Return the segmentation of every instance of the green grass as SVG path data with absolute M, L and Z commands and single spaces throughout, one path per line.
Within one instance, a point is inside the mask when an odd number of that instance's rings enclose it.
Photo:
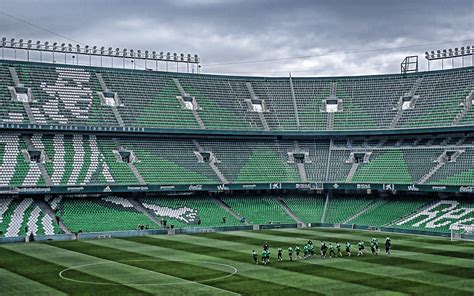
M 337 258 L 288 261 L 286 249 L 290 246 L 302 245 L 309 239 L 318 244 L 320 240 L 344 242 L 349 239 L 354 246 L 360 238 L 368 242 L 374 235 L 382 243 L 387 233 L 318 228 L 210 233 L 190 235 L 170 235 L 135 237 L 131 238 L 22 244 L 8 244 L 0 246 L 0 290 L 2 295 L 24 294 L 61 295 L 67 294 L 80 295 L 90 294 L 101 295 L 233 295 L 237 294 L 252 295 L 346 295 L 350 294 L 387 295 L 415 294 L 420 295 L 471 295 L 474 288 L 474 244 L 466 242 L 451 242 L 447 239 L 397 234 L 391 234 L 393 249 L 391 257 L 384 254 L 377 256 L 368 255 Z M 252 248 L 259 252 L 264 242 L 269 243 L 272 251 L 270 266 L 254 265 L 250 255 Z M 279 245 L 284 248 L 284 262 L 276 262 L 276 249 Z M 58 273 L 68 268 L 74 269 L 62 272 L 63 276 L 76 281 L 64 280 Z M 236 274 L 229 276 L 236 270 Z

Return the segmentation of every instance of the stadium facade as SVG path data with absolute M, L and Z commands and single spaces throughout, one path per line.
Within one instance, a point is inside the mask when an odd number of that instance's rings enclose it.
M 474 188 L 474 67 L 416 73 L 366 76 L 310 78 L 278 78 L 227 76 L 119 69 L 1 60 L 0 65 L 0 179 L 2 236 L 13 237 L 24 235 L 34 230 L 35 234 L 49 234 L 134 229 L 137 224 L 158 226 L 165 217 L 177 228 L 192 226 L 220 226 L 217 222 L 223 216 L 231 217 L 226 225 L 308 223 L 358 224 L 366 226 L 389 226 L 410 229 L 420 221 L 421 229 L 446 233 L 453 223 L 472 223 L 474 216 L 471 198 Z M 102 228 L 90 225 L 110 218 L 112 222 Z M 451 216 L 462 211 L 458 218 L 442 217 L 448 212 Z M 429 222 L 424 217 L 436 212 Z M 443 224 L 432 222 L 441 216 Z

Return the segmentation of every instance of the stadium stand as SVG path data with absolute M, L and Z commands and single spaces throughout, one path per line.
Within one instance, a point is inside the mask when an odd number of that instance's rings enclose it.
M 350 220 L 349 223 L 354 224 L 373 226 L 383 226 L 388 225 L 393 222 L 399 219 L 415 212 L 419 208 L 427 203 L 427 200 L 421 200 L 413 198 L 408 199 L 400 200 L 383 200 L 377 201 L 376 205 L 372 207 L 353 220 Z
M 456 223 L 467 224 L 473 224 L 474 218 L 474 206 L 473 202 L 464 200 L 460 201 L 456 200 L 440 200 L 420 209 L 412 215 L 408 216 L 393 224 L 393 227 L 399 228 L 443 232 L 449 232 L 450 226 Z
M 239 196 L 227 197 L 220 197 L 226 204 L 230 206 L 233 211 L 244 217 L 246 221 L 252 224 L 295 223 L 295 221 L 284 212 L 273 196 Z
M 56 205 L 50 203 L 53 209 L 64 223 L 65 223 L 72 232 L 100 232 L 107 231 L 130 230 L 137 229 L 138 225 L 148 225 L 151 229 L 159 227 L 143 213 L 137 211 L 128 200 L 120 197 L 110 196 L 109 197 L 88 199 L 90 198 L 60 198 L 60 200 L 55 200 Z
M 243 225 L 238 219 L 243 216 L 248 224 L 319 222 L 446 232 L 454 222 L 473 223 L 473 203 L 447 195 L 408 196 L 373 193 L 370 185 L 389 185 L 383 189 L 389 193 L 391 184 L 406 185 L 406 190 L 419 191 L 418 185 L 429 185 L 442 191 L 451 185 L 459 186 L 459 193 L 472 193 L 474 184 L 474 111 L 471 99 L 474 92 L 474 67 L 401 75 L 307 78 L 277 78 L 200 75 L 10 61 L 0 62 L 0 192 L 7 192 L 0 197 L 0 230 L 2 236 L 50 235 L 62 232 L 52 213 L 72 232 L 92 232 L 132 230 L 143 224 L 153 228 L 163 227 L 156 222 L 163 219 L 175 227 L 210 227 Z M 242 189 L 253 189 L 257 184 L 266 190 L 280 189 L 286 183 L 309 192 L 226 192 L 229 185 L 242 185 Z M 153 186 L 172 190 L 180 184 L 189 189 L 185 194 L 136 193 Z M 99 197 L 86 194 L 79 196 L 58 195 L 54 190 L 94 189 L 100 187 Z M 194 193 L 202 190 L 203 185 L 215 185 L 212 197 Z M 29 193 L 46 189 L 51 192 L 34 201 Z M 358 186 L 359 192 L 341 192 L 340 184 Z M 109 196 L 113 186 L 134 195 Z M 336 191 L 333 196 L 321 190 L 322 183 L 329 183 Z M 444 128 L 440 133 L 424 132 L 429 127 Z M 361 131 L 371 131 L 367 135 L 351 136 Z M 304 132 L 322 132 L 314 138 Z M 52 212 L 41 207 L 46 201 Z M 400 135 L 388 135 L 399 128 Z M 10 194 L 24 194 L 24 199 Z
M 241 224 L 239 221 L 229 214 L 210 198 L 202 197 L 185 197 L 187 196 L 171 197 L 161 196 L 159 197 L 148 197 L 140 199 L 141 203 L 155 215 L 160 219 L 166 219 L 168 225 L 173 225 L 176 227 L 188 227 L 211 226 L 232 226 Z M 226 223 L 221 222 L 223 217 L 226 217 Z
M 28 235 L 32 233 L 35 235 L 51 235 L 59 233 L 59 228 L 56 223 L 50 216 L 42 212 L 40 208 L 36 204 L 33 199 L 29 198 L 20 199 L 16 198 L 2 198 L 0 201 L 0 236 L 11 237 Z
M 424 72 L 406 76 L 394 75 L 324 78 L 267 78 L 235 77 L 204 75 L 181 75 L 158 72 L 65 66 L 7 61 L 2 61 L 0 65 L 2 89 L 1 102 L 8 107 L 1 110 L 0 119 L 4 122 L 27 122 L 31 121 L 19 102 L 11 103 L 7 87 L 16 86 L 7 68 L 13 68 L 18 74 L 19 83 L 32 90 L 31 110 L 35 123 L 113 126 L 120 125 L 111 107 L 101 101 L 99 92 L 106 90 L 117 94 L 120 102 L 117 108 L 125 126 L 183 128 L 202 128 L 191 110 L 184 109 L 177 97 L 184 94 L 194 97 L 199 105 L 197 113 L 207 129 L 258 130 L 345 130 L 429 127 L 474 124 L 471 107 L 459 117 L 463 109 L 461 105 L 474 89 L 474 68 L 470 67 L 441 71 Z M 332 115 L 322 111 L 322 102 L 329 98 L 341 100 L 341 110 Z M 265 101 L 267 112 L 263 112 L 263 118 L 251 110 L 246 102 L 253 97 Z M 400 109 L 402 98 L 410 99 L 411 108 Z M 96 74 L 102 77 L 105 90 Z M 295 114 L 299 117 L 300 127 L 296 123 Z M 179 87 L 173 80 L 179 81 Z
M 286 204 L 296 215 L 299 218 L 306 223 L 317 223 L 321 222 L 324 210 L 324 203 L 325 199 L 324 196 L 318 195 L 312 196 L 297 194 L 293 194 L 289 195 L 284 195 L 284 200 Z

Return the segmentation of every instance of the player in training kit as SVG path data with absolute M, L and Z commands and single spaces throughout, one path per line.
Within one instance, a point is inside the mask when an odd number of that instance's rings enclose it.
M 293 261 L 293 248 L 290 246 L 288 249 L 288 253 L 290 261 Z
M 252 256 L 255 263 L 256 264 L 258 264 L 258 256 L 255 250 L 252 251 Z
M 282 255 L 282 251 L 283 251 L 281 247 L 279 247 L 278 250 L 278 261 L 282 261 L 283 259 Z
M 351 254 L 350 249 L 351 245 L 349 241 L 347 241 L 346 244 L 346 254 L 347 256 L 351 256 Z
M 261 258 L 262 264 L 266 265 L 267 263 L 267 259 L 266 255 L 267 257 L 267 252 L 266 250 L 262 250 L 262 254 Z
M 371 249 L 372 255 L 378 255 L 377 251 L 376 242 L 373 240 L 371 243 Z
M 299 259 L 301 259 L 300 254 L 300 250 L 299 246 L 297 246 L 295 247 L 296 257 Z
M 329 254 L 331 259 L 333 256 L 336 257 L 336 254 L 334 250 L 334 247 L 331 242 L 329 245 Z
M 388 237 L 387 236 L 385 243 L 386 254 L 389 255 L 390 255 L 391 247 L 391 239 Z
M 373 238 L 372 240 L 372 244 L 374 245 L 376 253 L 380 252 L 379 251 L 378 242 L 376 238 Z
M 365 250 L 364 242 L 361 240 L 358 244 L 358 256 L 360 256 L 364 254 L 364 248 Z
M 314 246 L 311 242 L 311 244 L 309 244 L 309 254 L 311 258 L 314 258 Z
M 305 244 L 304 247 L 304 259 L 307 259 L 308 258 L 308 254 L 309 250 L 308 244 Z
M 337 250 L 339 258 L 340 257 L 342 257 L 341 246 L 341 244 L 337 242 L 336 245 Z
M 326 243 L 323 241 L 321 241 L 321 256 L 322 258 L 326 258 L 326 254 L 327 248 Z

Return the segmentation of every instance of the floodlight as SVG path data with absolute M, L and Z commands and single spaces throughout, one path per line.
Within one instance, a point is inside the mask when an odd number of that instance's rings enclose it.
M 141 50 L 137 50 L 137 55 L 140 59 L 141 55 Z
M 160 59 L 163 60 L 164 56 L 164 52 L 161 51 L 160 54 Z
M 13 44 L 15 43 L 15 39 L 13 38 L 9 41 Z
M 97 52 L 97 46 L 93 46 L 92 51 L 93 49 L 93 54 L 96 54 Z
M 170 60 L 171 58 L 171 53 L 169 52 L 167 52 L 166 57 L 167 60 Z
M 196 53 L 194 56 L 194 61 L 197 63 L 199 61 L 198 56 Z
M 145 50 L 145 58 L 148 58 L 149 56 L 149 51 L 147 50 Z
M 191 54 L 188 54 L 187 57 L 187 61 L 190 62 L 191 62 Z
M 173 57 L 174 61 L 177 61 L 178 60 L 177 55 L 177 53 L 173 53 Z
M 22 47 L 23 47 L 23 41 L 25 40 L 21 39 L 19 41 L 19 46 Z
M 130 53 L 129 56 L 132 57 L 134 56 L 134 50 L 132 49 L 130 49 Z
M 49 43 L 47 40 L 44 44 L 45 49 L 48 50 L 49 48 Z
M 182 52 L 180 55 L 180 60 L 183 61 L 184 61 L 184 55 Z

